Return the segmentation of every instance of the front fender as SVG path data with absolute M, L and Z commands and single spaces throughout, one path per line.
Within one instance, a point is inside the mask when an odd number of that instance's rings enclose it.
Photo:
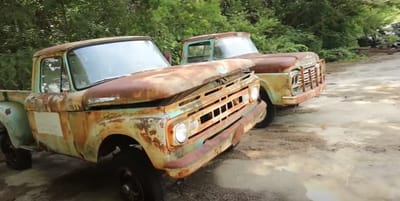
M 103 120 L 97 123 L 96 122 L 92 128 L 89 128 L 89 134 L 87 142 L 85 146 L 85 159 L 93 162 L 97 162 L 99 149 L 104 139 L 112 135 L 121 135 L 129 137 L 137 142 L 143 149 L 156 168 L 162 165 L 163 157 L 163 153 L 166 149 L 165 124 L 165 118 L 149 117 L 135 117 L 128 115 L 122 115 L 117 117 Z
M 291 95 L 291 90 L 289 84 L 289 77 L 287 73 L 267 73 L 263 74 L 257 74 L 261 82 L 261 88 L 263 88 L 268 95 L 273 105 L 284 105 L 282 101 L 283 101 L 282 97 Z
M 26 112 L 22 104 L 14 102 L 0 102 L 0 121 L 1 125 L 7 132 L 13 145 L 18 148 L 22 145 L 28 145 L 34 143 L 34 139 L 30 128 L 29 123 Z

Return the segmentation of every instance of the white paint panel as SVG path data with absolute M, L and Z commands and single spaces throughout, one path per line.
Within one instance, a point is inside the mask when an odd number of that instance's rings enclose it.
M 60 122 L 60 118 L 58 113 L 44 112 L 34 112 L 35 121 L 37 129 L 39 134 L 48 134 L 62 137 L 63 136 Z

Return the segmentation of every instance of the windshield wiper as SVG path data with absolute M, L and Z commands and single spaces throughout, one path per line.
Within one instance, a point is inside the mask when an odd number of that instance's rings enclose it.
M 97 85 L 100 84 L 113 80 L 123 77 L 125 77 L 131 74 L 122 74 L 124 75 L 113 76 L 107 77 L 97 81 L 91 84 L 91 86 Z

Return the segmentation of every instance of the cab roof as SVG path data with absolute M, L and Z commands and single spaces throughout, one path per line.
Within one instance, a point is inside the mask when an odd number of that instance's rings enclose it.
M 86 46 L 105 43 L 135 40 L 151 40 L 151 38 L 147 36 L 120 36 L 118 37 L 109 37 L 93 39 L 71 42 L 63 44 L 50 47 L 38 51 L 32 56 L 37 57 L 44 55 L 51 54 L 52 54 L 60 52 L 64 52 L 73 49 Z
M 244 36 L 249 37 L 250 35 L 249 33 L 245 32 L 222 32 L 224 33 L 219 33 L 209 34 L 201 35 L 187 38 L 182 41 L 182 43 L 190 42 L 195 41 L 211 39 L 222 38 L 227 37 L 240 36 Z

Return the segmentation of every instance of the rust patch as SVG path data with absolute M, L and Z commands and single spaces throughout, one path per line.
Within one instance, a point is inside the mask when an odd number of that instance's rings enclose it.
M 161 141 L 158 137 L 157 135 L 157 131 L 153 129 L 151 129 L 152 125 L 148 122 L 152 120 L 150 119 L 142 119 L 141 122 L 136 124 L 136 126 L 138 129 L 141 136 L 144 140 L 146 142 L 149 144 L 151 144 L 158 148 L 158 149 L 163 150 L 165 146 L 163 145 Z
M 150 130 L 149 133 L 149 135 L 154 136 L 152 135 L 156 135 L 156 130 Z
M 205 84 L 211 81 L 210 78 L 217 79 L 251 67 L 255 64 L 249 60 L 239 59 L 232 59 L 230 60 L 224 60 L 207 63 L 199 63 L 165 68 L 137 73 L 101 84 L 88 89 L 84 94 L 83 103 L 88 105 L 88 100 L 107 97 L 113 97 L 118 98 L 111 104 L 125 104 L 143 102 L 164 99 Z M 110 103 L 98 103 L 94 105 L 110 105 Z M 168 87 L 164 87 L 164 83 L 168 83 Z M 201 73 L 199 75 L 199 69 L 201 69 Z
M 182 39 L 182 44 L 186 43 L 187 42 L 197 41 L 202 40 L 212 39 L 221 38 L 230 37 L 239 36 L 250 37 L 250 34 L 245 32 L 223 32 L 225 33 L 220 33 L 208 34 L 196 36 L 184 39 L 183 41 Z
M 291 70 L 297 60 L 296 57 L 292 56 L 287 56 L 271 57 L 266 55 L 258 54 L 251 54 L 253 55 L 248 55 L 240 56 L 237 58 L 249 59 L 253 61 L 256 65 L 250 69 L 253 70 L 257 73 L 274 73 L 285 72 Z

